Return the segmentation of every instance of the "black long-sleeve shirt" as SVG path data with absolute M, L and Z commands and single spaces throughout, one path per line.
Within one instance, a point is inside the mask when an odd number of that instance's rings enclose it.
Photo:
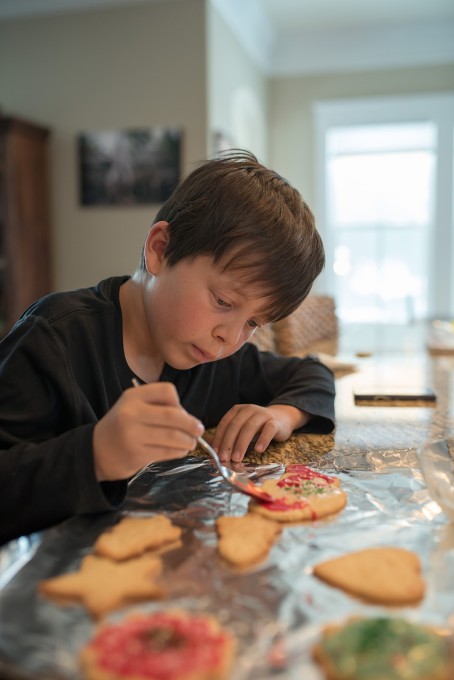
M 98 420 L 110 409 L 125 389 L 130 387 L 133 374 L 124 355 L 119 290 L 128 277 L 114 277 L 100 282 L 96 287 L 48 295 L 31 305 L 0 345 L 0 543 L 51 526 L 73 515 L 108 511 L 118 508 L 125 498 L 128 480 L 98 483 L 95 476 L 93 457 L 93 429 Z M 287 404 L 312 414 L 314 418 L 300 431 L 326 433 L 334 428 L 334 380 L 330 370 L 313 358 L 284 358 L 271 353 L 259 352 L 255 345 L 247 343 L 234 355 L 216 362 L 203 364 L 188 370 L 176 370 L 165 364 L 160 380 L 174 383 L 183 407 L 209 427 L 215 426 L 226 412 L 236 403 Z

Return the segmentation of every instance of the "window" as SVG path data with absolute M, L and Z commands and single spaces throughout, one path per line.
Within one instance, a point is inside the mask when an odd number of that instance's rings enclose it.
M 316 106 L 317 142 L 318 223 L 325 242 L 327 259 L 323 288 L 335 297 L 337 313 L 343 323 L 380 323 L 405 324 L 410 321 L 438 316 L 449 317 L 454 314 L 453 239 L 453 143 L 454 95 L 440 95 L 432 97 L 321 103 Z

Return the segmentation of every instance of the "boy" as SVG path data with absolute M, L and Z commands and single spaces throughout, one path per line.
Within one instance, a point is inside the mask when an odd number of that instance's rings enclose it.
M 253 440 L 255 449 L 262 453 L 272 439 L 284 442 L 294 430 L 329 433 L 333 427 L 334 381 L 330 371 L 312 358 L 285 358 L 259 351 L 249 340 L 257 327 L 292 313 L 306 296 L 324 264 L 323 247 L 311 213 L 298 192 L 282 178 L 259 163 L 252 154 L 236 152 L 201 165 L 183 181 L 159 211 L 145 241 L 141 262 L 132 276 L 112 277 L 91 288 L 52 294 L 32 304 L 0 345 L 0 542 L 56 524 L 73 515 L 109 511 L 120 507 L 126 495 L 128 479 L 149 463 L 183 457 L 194 448 L 205 427 L 216 427 L 213 444 L 224 461 L 240 461 Z M 132 377 L 144 385 L 131 388 Z

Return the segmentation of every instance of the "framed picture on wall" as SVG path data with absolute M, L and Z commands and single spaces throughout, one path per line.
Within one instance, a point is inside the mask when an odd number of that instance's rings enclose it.
M 154 127 L 150 129 L 137 129 L 114 131 L 109 130 L 81 133 L 78 137 L 79 188 L 80 203 L 84 206 L 121 206 L 140 205 L 161 203 L 167 199 L 180 181 L 181 174 L 182 130 L 177 128 Z

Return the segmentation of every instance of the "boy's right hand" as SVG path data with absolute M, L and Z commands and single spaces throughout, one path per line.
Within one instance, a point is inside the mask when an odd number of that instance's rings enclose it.
M 94 427 L 93 442 L 95 471 L 98 481 L 126 479 L 132 476 L 145 466 L 154 462 L 184 457 L 196 446 L 196 439 L 204 432 L 204 426 L 199 420 L 185 411 L 181 406 L 177 391 L 172 383 L 157 382 L 143 385 L 126 390 L 114 405 Z

